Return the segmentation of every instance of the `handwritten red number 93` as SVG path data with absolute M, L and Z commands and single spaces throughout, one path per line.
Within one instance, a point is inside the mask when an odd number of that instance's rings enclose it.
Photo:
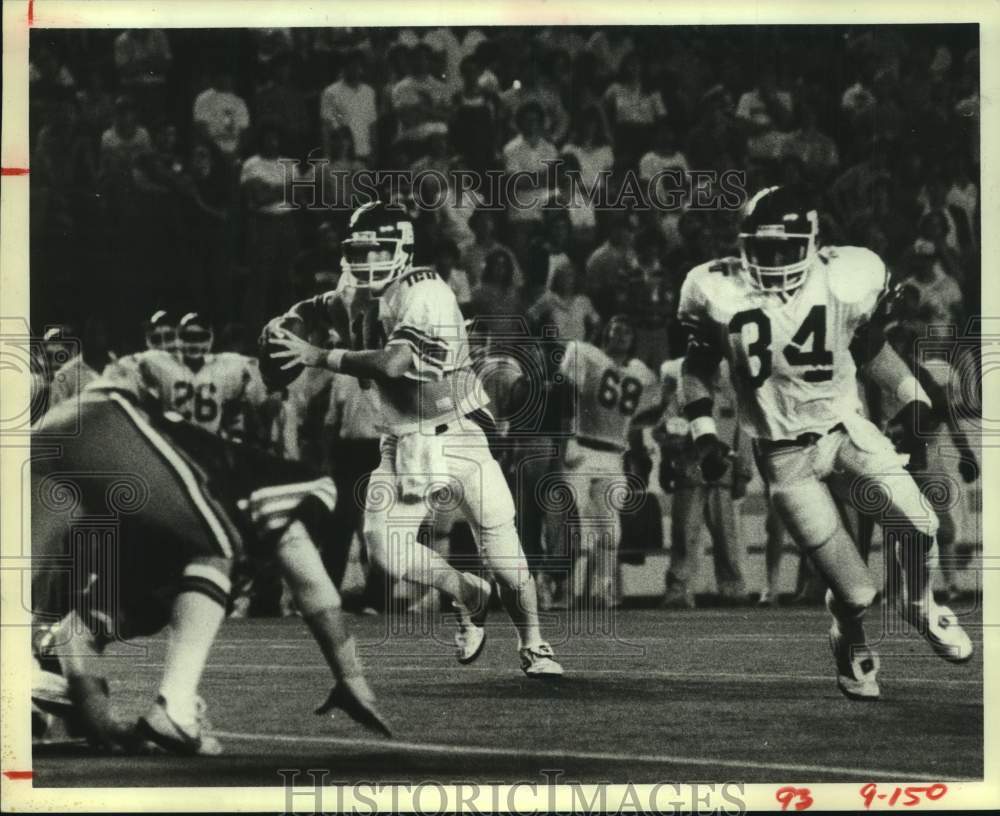
M 791 786 L 779 788 L 774 795 L 781 806 L 782 811 L 787 811 L 790 805 L 797 811 L 808 809 L 813 803 L 809 788 L 798 788 Z

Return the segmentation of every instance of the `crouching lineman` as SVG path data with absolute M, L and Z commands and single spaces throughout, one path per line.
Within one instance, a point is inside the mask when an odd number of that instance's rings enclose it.
M 699 453 L 702 473 L 711 482 L 725 472 L 728 447 L 719 439 L 712 416 L 714 374 L 723 356 L 728 358 L 742 423 L 755 442 L 760 468 L 782 521 L 828 583 L 827 604 L 834 618 L 830 633 L 839 689 L 851 699 L 872 700 L 879 697 L 877 656 L 866 640 L 862 619 L 877 593 L 865 564 L 841 519 L 841 508 L 853 506 L 869 513 L 883 511 L 908 529 L 897 538 L 896 554 L 904 579 L 902 614 L 923 635 L 938 655 L 951 662 L 967 662 L 974 648 L 951 610 L 934 602 L 929 579 L 937 559 L 937 517 L 925 508 L 919 489 L 904 467 L 906 460 L 862 413 L 856 381 L 855 355 L 866 375 L 904 404 L 899 416 L 912 450 L 919 447 L 919 418 L 930 407 L 926 394 L 883 336 L 888 273 L 880 259 L 866 248 L 818 247 L 817 213 L 789 188 L 769 187 L 751 198 L 740 225 L 740 258 L 727 258 L 693 268 L 683 284 L 678 313 L 691 334 L 683 374 L 684 411 Z
M 264 328 L 261 371 L 269 385 L 278 386 L 298 375 L 303 366 L 324 367 L 373 382 L 382 407 L 381 465 L 372 473 L 367 492 L 364 529 L 370 555 L 391 577 L 438 589 L 453 600 L 460 613 L 460 630 L 456 637 L 458 662 L 469 663 L 480 655 L 486 635 L 482 620 L 491 589 L 489 580 L 451 567 L 446 560 L 416 539 L 421 524 L 441 496 L 447 493 L 469 522 L 487 564 L 500 586 L 502 599 L 518 633 L 521 668 L 529 677 L 544 678 L 563 674 L 551 648 L 540 634 L 536 593 L 516 531 L 514 503 L 502 470 L 490 452 L 487 435 L 496 430 L 485 393 L 473 368 L 465 322 L 451 288 L 431 269 L 413 267 L 414 225 L 404 211 L 371 201 L 353 213 L 343 244 L 343 274 L 338 289 L 300 303 Z M 301 339 L 318 325 L 332 326 L 343 337 L 353 338 L 355 350 L 318 348 Z M 298 326 L 297 334 L 285 327 Z
M 250 537 L 273 556 L 334 676 L 335 684 L 319 714 L 339 707 L 364 725 L 387 734 L 341 616 L 340 598 L 326 574 L 311 535 L 333 508 L 335 489 L 331 481 L 305 475 L 299 467 L 224 439 L 179 419 L 142 409 L 138 396 L 101 377 L 74 399 L 52 409 L 34 429 L 32 479 L 33 603 L 35 613 L 33 703 L 41 711 L 62 716 L 96 744 L 135 750 L 149 741 L 174 754 L 219 753 L 218 742 L 204 732 L 204 706 L 198 694 L 199 681 L 229 601 L 231 565 L 240 553 L 241 529 L 252 524 L 257 535 Z M 164 671 L 156 700 L 134 726 L 124 727 L 113 716 L 100 663 L 101 653 L 111 640 L 152 634 L 170 625 Z M 117 529 L 107 553 L 91 539 L 79 541 L 89 520 L 115 518 Z

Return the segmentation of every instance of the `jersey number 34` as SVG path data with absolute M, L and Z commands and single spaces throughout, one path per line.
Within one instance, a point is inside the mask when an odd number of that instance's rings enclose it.
M 781 350 L 790 365 L 809 367 L 802 374 L 802 379 L 808 382 L 826 382 L 832 379 L 833 354 L 826 346 L 826 305 L 816 304 L 811 309 L 788 344 Z M 753 374 L 752 365 L 748 373 L 748 379 L 753 388 L 759 388 L 772 373 L 772 333 L 770 317 L 759 307 L 735 314 L 729 323 L 729 333 L 742 334 L 743 326 L 756 325 L 756 340 L 747 344 L 746 351 L 749 357 L 756 357 L 759 363 L 757 373 Z

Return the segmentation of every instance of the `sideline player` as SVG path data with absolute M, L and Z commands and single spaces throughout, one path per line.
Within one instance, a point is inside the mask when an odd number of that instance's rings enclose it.
M 897 541 L 896 553 L 904 578 L 903 616 L 921 632 L 939 656 L 956 663 L 970 659 L 973 645 L 949 608 L 935 604 L 929 578 L 937 562 L 937 517 L 926 510 L 919 490 L 890 442 L 862 414 L 856 379 L 855 355 L 869 377 L 904 406 L 898 414 L 908 452 L 919 451 L 929 399 L 909 370 L 884 339 L 887 274 L 883 261 L 866 249 L 851 246 L 818 248 L 818 213 L 789 188 L 769 187 L 756 194 L 746 207 L 739 235 L 741 256 L 702 264 L 690 271 L 682 287 L 679 314 L 691 334 L 683 375 L 684 411 L 697 447 L 703 474 L 709 482 L 722 477 L 728 448 L 719 438 L 712 417 L 714 373 L 724 355 L 729 361 L 744 427 L 755 440 L 759 464 L 778 512 L 799 546 L 806 551 L 829 586 L 827 604 L 834 618 L 830 633 L 840 691 L 852 699 L 870 700 L 878 698 L 878 657 L 867 642 L 862 620 L 876 593 L 870 573 L 842 521 L 840 506 L 889 510 L 909 528 Z
M 663 415 L 656 434 L 662 450 L 660 477 L 662 490 L 673 495 L 671 514 L 671 562 L 666 577 L 665 607 L 687 609 L 696 607 L 690 581 L 698 574 L 704 549 L 701 543 L 703 529 L 707 528 L 711 537 L 715 577 L 720 600 L 725 605 L 742 605 L 748 602 L 744 577 L 745 545 L 740 541 L 737 501 L 745 495 L 746 487 L 752 476 L 748 452 L 737 419 L 736 402 L 724 360 L 720 365 L 715 385 L 717 398 L 714 415 L 721 427 L 720 436 L 731 448 L 730 465 L 721 479 L 708 483 L 701 475 L 688 421 L 683 417 L 678 393 L 683 362 L 682 358 L 665 361 L 660 368 Z
M 175 411 L 185 419 L 216 434 L 238 437 L 243 435 L 248 407 L 259 408 L 267 397 L 260 375 L 257 361 L 253 358 L 232 352 L 212 353 L 214 335 L 210 325 L 198 312 L 184 314 L 176 326 L 176 339 L 121 358 L 104 370 L 104 376 L 116 381 L 131 382 L 130 389 L 143 386 L 157 396 L 163 409 Z M 170 329 L 165 315 L 155 329 L 165 338 Z
M 530 576 L 515 525 L 515 509 L 510 490 L 488 444 L 487 433 L 493 433 L 494 421 L 486 406 L 488 399 L 471 364 L 468 335 L 453 291 L 432 269 L 413 267 L 414 224 L 405 211 L 373 201 L 353 212 L 342 248 L 344 273 L 338 289 L 295 305 L 286 316 L 270 323 L 263 334 L 265 379 L 271 378 L 270 361 L 290 380 L 305 366 L 323 367 L 374 382 L 382 407 L 381 463 L 371 476 L 366 499 L 365 534 L 370 554 L 393 578 L 435 588 L 449 596 L 460 610 L 460 630 L 456 637 L 458 661 L 466 664 L 479 656 L 486 638 L 482 620 L 491 589 L 489 580 L 458 570 L 416 538 L 421 522 L 445 496 L 469 521 L 486 562 L 500 586 L 503 603 L 518 633 L 521 668 L 529 677 L 544 678 L 563 674 L 539 628 L 536 587 Z M 358 350 L 317 348 L 281 326 L 283 321 L 300 322 L 306 335 L 318 323 L 340 323 L 339 334 L 363 340 Z M 352 308 L 351 326 L 343 323 Z
M 600 348 L 580 340 L 568 343 L 559 371 L 562 387 L 568 390 L 564 420 L 576 433 L 566 441 L 554 479 L 570 488 L 580 523 L 579 551 L 574 552 L 572 597 L 576 602 L 588 597 L 607 608 L 618 605 L 617 588 L 618 551 L 621 535 L 621 522 L 616 502 L 631 488 L 624 472 L 624 460 L 633 418 L 655 407 L 659 397 L 654 373 L 635 354 L 636 333 L 624 315 L 614 315 L 603 331 Z M 547 539 L 554 543 L 571 534 L 564 510 L 549 511 Z
M 253 544 L 266 548 L 274 558 L 334 676 L 335 686 L 318 714 L 339 707 L 361 723 L 387 734 L 341 616 L 340 599 L 323 567 L 312 535 L 332 509 L 336 491 L 330 479 L 316 479 L 293 463 L 286 463 L 139 404 L 145 394 L 132 392 L 101 378 L 74 400 L 59 404 L 33 428 L 32 493 L 33 596 L 36 666 L 33 701 L 45 710 L 77 719 L 93 742 L 134 748 L 138 736 L 176 754 L 218 753 L 218 743 L 203 732 L 204 709 L 197 692 L 200 678 L 227 607 L 231 589 L 230 572 L 248 528 L 254 528 Z M 168 624 L 171 630 L 157 699 L 133 730 L 121 728 L 113 718 L 100 665 L 100 654 L 113 638 L 156 633 Z M 110 514 L 117 519 L 119 533 L 105 553 L 92 538 L 82 542 L 72 533 L 76 519 Z

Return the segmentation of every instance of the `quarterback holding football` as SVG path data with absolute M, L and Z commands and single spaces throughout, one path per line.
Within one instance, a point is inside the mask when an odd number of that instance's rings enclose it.
M 791 188 L 769 187 L 756 194 L 747 205 L 739 233 L 740 256 L 703 264 L 689 271 L 681 291 L 679 314 L 690 334 L 682 378 L 684 408 L 706 480 L 719 479 L 725 470 L 728 447 L 719 439 L 712 416 L 714 375 L 722 357 L 728 358 L 743 427 L 755 441 L 755 453 L 777 514 L 828 584 L 827 605 L 833 617 L 830 635 L 839 689 L 852 700 L 878 699 L 878 656 L 867 640 L 862 620 L 877 593 L 872 578 L 842 519 L 842 507 L 883 513 L 907 529 L 899 533 L 895 553 L 904 577 L 900 611 L 943 659 L 960 664 L 972 657 L 973 645 L 951 610 L 934 602 L 929 580 L 937 559 L 937 516 L 928 509 L 907 468 L 907 453 L 919 460 L 931 402 L 907 366 L 885 340 L 884 331 L 892 300 L 886 267 L 876 254 L 859 246 L 819 247 L 817 211 Z M 892 397 L 905 438 L 899 452 L 863 415 L 857 382 L 858 367 L 864 376 Z
M 485 392 L 472 364 L 464 319 L 452 289 L 430 268 L 414 267 L 414 225 L 406 211 L 373 200 L 353 213 L 343 242 L 342 275 L 337 289 L 295 305 L 288 314 L 271 321 L 262 333 L 262 373 L 268 387 L 281 387 L 310 365 L 371 381 L 381 406 L 381 463 L 371 476 L 366 499 L 364 530 L 370 556 L 393 578 L 435 588 L 452 599 L 461 616 L 456 642 L 458 662 L 469 663 L 480 655 L 485 640 L 483 618 L 491 590 L 490 582 L 475 574 L 454 569 L 444 558 L 419 542 L 416 535 L 425 517 L 446 505 L 460 510 L 470 523 L 487 564 L 500 587 L 502 600 L 518 632 L 521 669 L 530 677 L 541 678 L 562 675 L 562 669 L 540 632 L 535 589 L 515 526 L 515 506 L 502 471 L 490 451 L 488 436 L 496 431 Z M 328 350 L 310 344 L 302 338 L 322 327 L 333 328 L 341 338 L 350 338 L 353 348 Z

